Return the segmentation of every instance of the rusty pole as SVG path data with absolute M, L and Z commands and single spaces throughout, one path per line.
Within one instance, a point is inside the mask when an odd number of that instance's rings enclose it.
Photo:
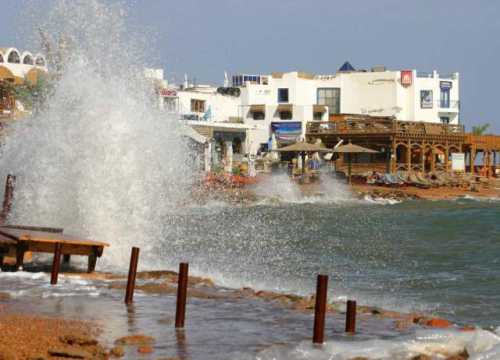
M 188 263 L 181 263 L 179 267 L 177 298 L 176 311 L 175 328 L 184 328 L 186 307 L 187 292 L 188 278 L 188 270 L 189 266 Z
M 317 288 L 316 292 L 315 313 L 314 322 L 313 343 L 318 344 L 322 344 L 324 341 L 324 334 L 326 311 L 327 299 L 328 277 L 327 275 L 317 275 Z
M 14 175 L 9 174 L 6 179 L 4 196 L 2 212 L 1 211 L 0 219 L 3 223 L 6 220 L 10 212 L 14 195 L 14 193 L 16 178 Z
M 346 319 L 346 323 L 345 332 L 350 333 L 355 333 L 356 325 L 356 301 L 352 300 L 348 300 L 347 302 Z
M 56 243 L 55 245 L 54 252 L 52 268 L 51 275 L 51 285 L 56 285 L 58 281 L 58 276 L 60 267 L 61 257 L 62 243 Z
M 131 304 L 133 300 L 133 297 L 135 285 L 136 275 L 140 249 L 136 247 L 133 247 L 131 253 L 128 278 L 125 297 L 125 304 Z

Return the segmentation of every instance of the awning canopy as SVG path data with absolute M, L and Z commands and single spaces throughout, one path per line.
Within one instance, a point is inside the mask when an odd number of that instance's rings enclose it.
M 318 143 L 313 144 L 302 141 L 301 142 L 297 142 L 293 144 L 279 149 L 277 149 L 272 151 L 285 152 L 331 152 L 332 150 L 327 148 L 322 144 L 316 144 Z
M 255 112 L 265 112 L 265 105 L 261 104 L 257 105 L 251 105 L 250 108 L 250 112 L 254 113 Z
M 291 104 L 279 104 L 277 110 L 279 112 L 283 112 L 288 111 L 292 112 L 293 110 L 293 105 Z
M 327 111 L 327 107 L 324 105 L 313 105 L 313 112 L 316 113 L 325 113 Z
M 207 143 L 208 139 L 204 136 L 199 133 L 191 127 L 190 126 L 182 125 L 181 128 L 181 134 L 193 140 L 198 143 L 203 144 Z

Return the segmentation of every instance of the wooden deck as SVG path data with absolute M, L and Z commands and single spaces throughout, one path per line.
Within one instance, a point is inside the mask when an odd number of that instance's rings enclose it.
M 104 248 L 110 246 L 107 243 L 85 239 L 67 234 L 63 233 L 62 229 L 25 226 L 0 226 L 0 266 L 3 266 L 3 260 L 5 256 L 13 257 L 16 259 L 15 270 L 19 269 L 23 264 L 25 252 L 54 253 L 56 244 L 60 243 L 62 245 L 61 252 L 64 256 L 65 261 L 68 262 L 71 255 L 77 255 L 88 256 L 88 272 L 93 272 L 95 269 L 97 258 L 102 256 Z

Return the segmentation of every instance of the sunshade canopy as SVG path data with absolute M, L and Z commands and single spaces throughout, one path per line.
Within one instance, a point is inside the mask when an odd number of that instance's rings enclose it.
M 285 147 L 278 149 L 277 149 L 273 151 L 286 152 L 331 152 L 332 150 L 327 148 L 322 144 L 316 144 L 318 143 L 313 144 L 302 141 L 301 141 Z
M 337 148 L 333 150 L 333 152 L 340 153 L 378 153 L 378 151 L 377 151 L 357 145 L 350 143 L 349 144 L 343 145 L 338 146 Z

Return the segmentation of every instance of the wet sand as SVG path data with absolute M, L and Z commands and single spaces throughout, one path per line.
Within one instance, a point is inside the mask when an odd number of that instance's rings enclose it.
M 0 348 L 0 359 L 6 360 L 25 359 L 39 359 L 82 358 L 103 359 L 107 358 L 107 352 L 96 339 L 98 332 L 97 327 L 89 322 L 73 320 L 52 318 L 41 316 L 15 313 L 11 315 L 5 305 L 0 311 L 0 331 L 1 335 Z

